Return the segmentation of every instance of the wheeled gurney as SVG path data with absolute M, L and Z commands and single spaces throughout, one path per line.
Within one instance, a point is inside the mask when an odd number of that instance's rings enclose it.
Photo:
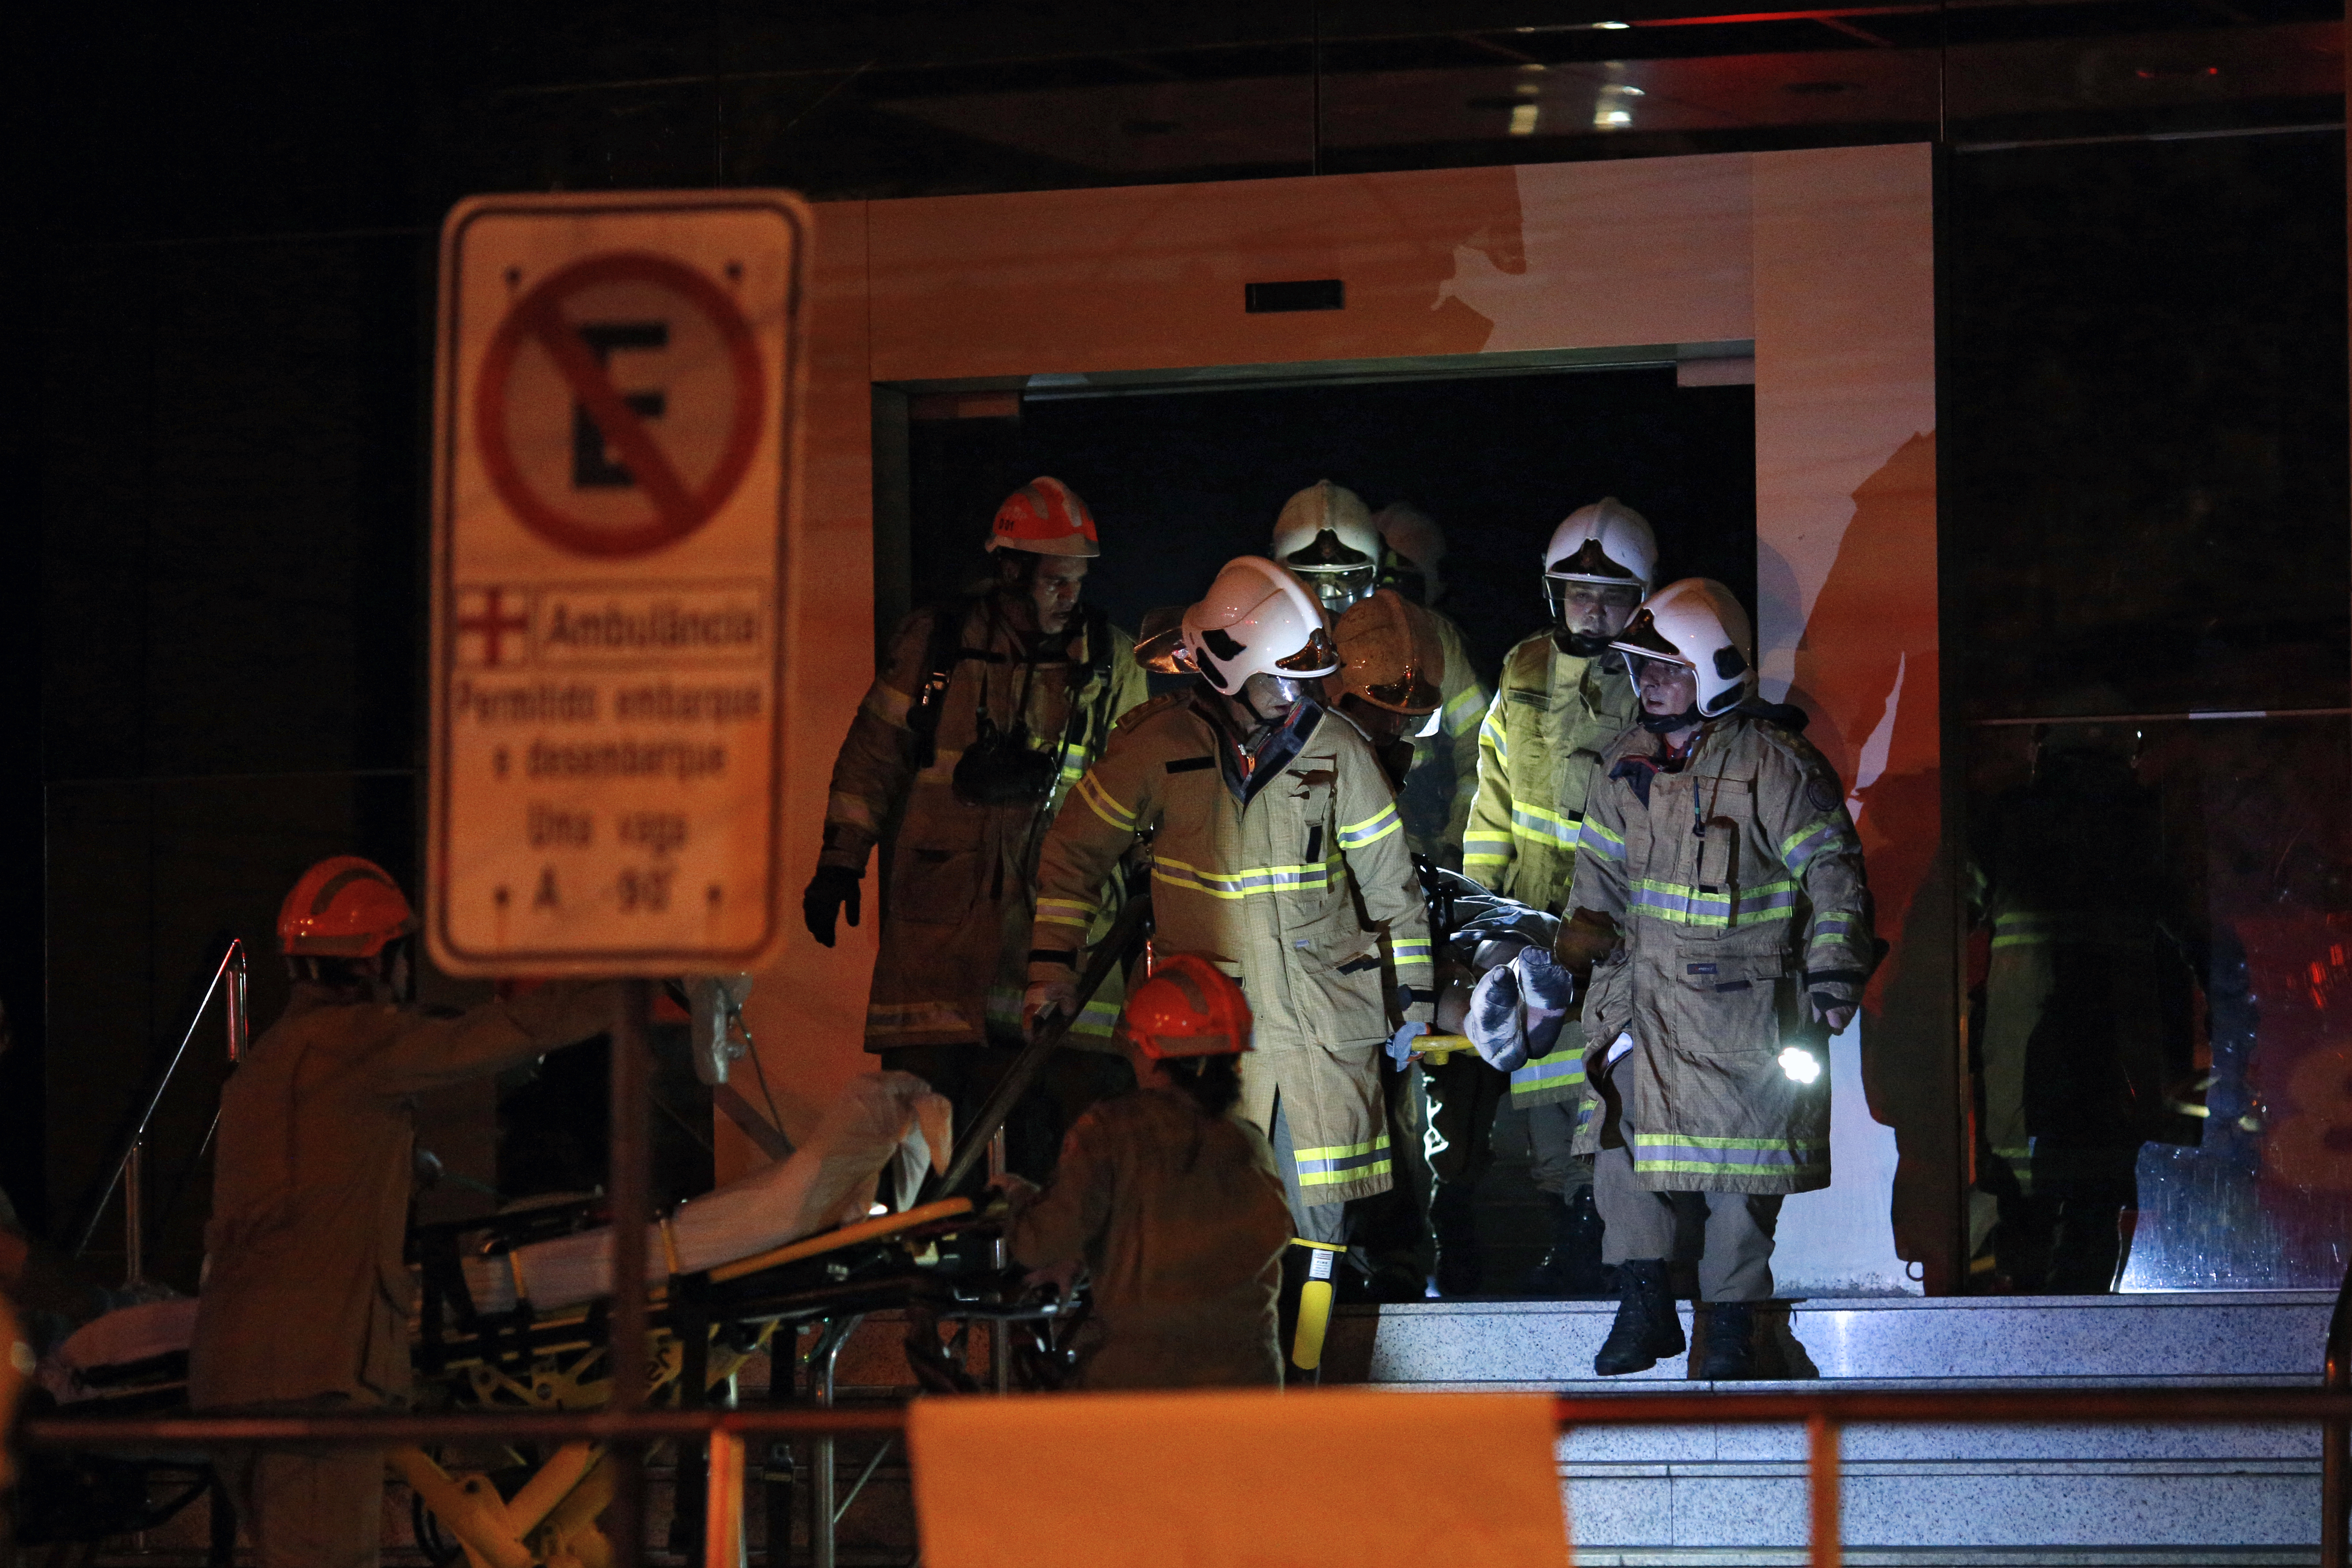
M 907 1074 L 876 1074 L 858 1079 L 792 1157 L 685 1205 L 649 1236 L 649 1382 L 655 1402 L 695 1405 L 731 1394 L 734 1374 L 762 1351 L 772 1356 L 772 1399 L 795 1398 L 801 1331 L 817 1330 L 806 1360 L 808 1398 L 831 1404 L 835 1358 L 860 1319 L 879 1309 L 905 1310 L 913 1324 L 909 1360 L 929 1387 L 971 1387 L 956 1342 L 942 1344 L 937 1324 L 989 1321 L 1000 1385 L 1010 1373 L 1003 1331 L 1026 1332 L 1023 1381 L 1053 1382 L 1080 1313 L 1056 1302 L 1029 1303 L 993 1255 L 997 1223 L 962 1197 L 918 1204 L 919 1183 L 947 1162 L 946 1105 Z M 610 1227 L 594 1200 L 543 1205 L 500 1216 L 419 1228 L 414 1242 L 421 1303 L 414 1327 L 418 1405 L 432 1410 L 586 1410 L 610 1397 Z M 596 1522 L 612 1493 L 602 1445 L 575 1441 L 550 1451 L 431 1452 L 413 1447 L 389 1450 L 387 1467 L 412 1489 L 418 1543 L 439 1559 L 507 1567 L 602 1563 L 607 1548 Z M 53 1356 L 43 1379 L 66 1414 L 152 1414 L 183 1407 L 196 1302 L 178 1300 L 127 1309 L 83 1327 Z M 816 1561 L 829 1563 L 834 1522 L 831 1439 L 817 1439 L 810 1528 Z M 674 1544 L 689 1545 L 703 1527 L 699 1455 L 681 1449 Z M 96 1498 L 79 1531 L 55 1521 L 50 1530 L 81 1539 L 162 1522 L 155 1509 L 126 1521 L 119 1479 L 111 1507 Z M 184 1487 L 172 1510 L 204 1492 L 203 1456 L 155 1456 L 147 1464 Z M 779 1470 L 769 1489 L 771 1539 L 791 1539 L 790 1469 Z M 877 1178 L 894 1175 L 892 1212 L 869 1215 Z

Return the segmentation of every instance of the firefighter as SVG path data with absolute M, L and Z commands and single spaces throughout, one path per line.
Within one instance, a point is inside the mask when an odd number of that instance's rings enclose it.
M 1555 914 L 1565 905 L 1576 860 L 1578 827 L 1600 752 L 1638 718 L 1638 704 L 1622 659 L 1607 652 L 1610 639 L 1624 628 L 1654 579 L 1657 548 L 1647 520 L 1612 497 L 1573 510 L 1554 531 L 1541 558 L 1550 626 L 1513 647 L 1480 731 L 1479 782 L 1465 840 L 1465 874 L 1497 893 Z M 1527 1117 L 1535 1184 L 1549 1201 L 1551 1247 L 1521 1286 L 1530 1295 L 1586 1297 L 1606 1289 L 1590 1163 L 1570 1154 L 1583 1089 L 1581 1037 L 1572 1018 L 1561 1047 L 1513 1071 L 1508 1085 L 1510 1105 Z M 1433 1105 L 1433 1123 L 1466 1127 L 1465 1137 L 1484 1137 L 1500 1094 L 1491 1068 L 1465 1057 L 1456 1077 L 1433 1088 L 1469 1100 L 1462 1112 Z M 1441 1254 L 1471 1247 L 1470 1192 L 1440 1185 L 1432 1207 Z M 1561 955 L 1580 983 L 1591 962 L 1586 933 L 1569 931 Z
M 1979 1055 L 1983 1135 L 1979 1184 L 1998 1200 L 1995 1261 L 2012 1289 L 2030 1294 L 2106 1293 L 2115 1288 L 2137 1204 L 2137 1162 L 2143 1142 L 2197 1144 L 2200 1124 L 2186 1109 L 2193 1067 L 2191 921 L 2168 859 L 2157 797 L 2135 775 L 2133 733 L 2108 726 L 2061 726 L 2036 737 L 2032 781 L 2001 795 L 1976 831 L 1975 904 L 1989 938 Z
M 1413 736 L 1441 707 L 1446 667 L 1434 620 L 1392 590 L 1382 588 L 1344 611 L 1333 629 L 1339 670 L 1323 680 L 1325 704 L 1366 736 L 1392 789 L 1401 788 L 1415 761 Z M 1453 1071 L 1452 1063 L 1389 1059 L 1381 1067 L 1391 1146 L 1402 1152 L 1396 1163 L 1397 1187 L 1368 1206 L 1359 1229 L 1371 1268 L 1370 1297 L 1380 1300 L 1416 1300 L 1425 1296 L 1429 1271 L 1425 1257 L 1432 1150 L 1452 1175 L 1465 1148 L 1463 1141 L 1427 1138 L 1423 1079 Z
M 1070 1005 L 1079 952 L 1107 875 L 1139 837 L 1150 835 L 1156 943 L 1201 954 L 1242 983 L 1255 1018 L 1254 1049 L 1242 1062 L 1243 1112 L 1272 1142 L 1299 1239 L 1328 1247 L 1343 1244 L 1345 1202 L 1389 1191 L 1393 1169 L 1379 1069 L 1383 1046 L 1402 1022 L 1419 1028 L 1431 1015 L 1430 953 L 1424 906 L 1391 793 L 1369 744 L 1351 725 L 1329 719 L 1307 684 L 1338 666 L 1318 604 L 1287 572 L 1260 557 L 1233 560 L 1178 626 L 1146 647 L 1147 659 L 1198 675 L 1193 688 L 1156 698 L 1123 721 L 1048 837 L 1043 853 L 1026 1009 L 1032 1020 Z
M 1860 847 L 1837 776 L 1803 735 L 1801 711 L 1757 702 L 1749 620 L 1727 588 L 1688 578 L 1654 595 L 1612 646 L 1623 653 L 1642 692 L 1643 721 L 1605 750 L 1582 822 L 1570 902 L 1583 929 L 1618 933 L 1611 953 L 1594 968 L 1583 1011 L 1591 1107 L 1577 1147 L 1596 1156 L 1595 1192 L 1620 1284 L 1620 1309 L 1594 1366 L 1603 1375 L 1640 1371 L 1685 1348 L 1667 1277 L 1678 1221 L 1704 1225 L 1697 1279 L 1707 1315 L 1705 1358 L 1692 1376 L 1713 1381 L 1754 1376 L 1754 1301 L 1770 1297 L 1772 1237 L 1782 1196 L 1830 1183 L 1828 1039 L 1850 1023 L 1878 952 Z
M 1180 953 L 1160 963 L 1129 998 L 1117 1035 L 1137 1075 L 1140 1091 L 1100 1102 L 1070 1129 L 1054 1177 L 1042 1192 L 1016 1175 L 998 1178 L 1012 1198 L 1007 1237 L 1014 1258 L 1024 1267 L 1066 1279 L 1081 1262 L 1092 1280 L 1092 1311 L 1077 1384 L 1087 1389 L 1276 1385 L 1281 1382 L 1276 1304 L 1291 1222 L 1272 1152 L 1260 1130 L 1228 1114 L 1242 1096 L 1238 1064 L 1250 1047 L 1251 1015 L 1240 987 L 1201 954 Z
M 1059 805 L 1101 750 L 1116 720 L 1148 695 L 1130 637 L 1080 600 L 1088 562 L 1098 554 L 1097 523 L 1081 499 L 1060 480 L 1044 476 L 1016 490 L 997 511 L 986 543 L 994 574 L 973 598 L 910 615 L 899 626 L 835 763 L 818 868 L 803 897 L 806 924 L 820 944 L 833 945 L 839 915 L 856 924 L 868 853 L 883 844 L 883 930 L 869 998 L 865 1046 L 890 1068 L 918 1075 L 951 1100 L 960 1120 L 972 1117 L 1018 1049 L 1036 852 Z M 1117 976 L 1077 1019 L 1043 1088 L 1017 1108 L 1007 1131 L 1015 1166 L 1042 1176 L 1068 1119 L 1094 1099 L 1124 1086 L 1125 1069 L 1110 1040 L 1118 1004 Z M 1115 915 L 1118 889 L 1107 881 L 1083 890 L 1087 902 Z
M 1488 700 L 1458 628 L 1450 619 L 1420 604 L 1409 605 L 1416 616 L 1425 617 L 1442 652 L 1441 704 L 1433 721 L 1427 719 L 1412 731 L 1413 761 L 1398 795 L 1408 846 L 1423 859 L 1458 870 L 1462 866 L 1464 832 L 1477 782 L 1476 730 Z M 1324 479 L 1289 498 L 1276 521 L 1271 554 L 1313 589 L 1329 618 L 1370 597 L 1390 553 L 1371 513 L 1355 492 Z M 1399 521 L 1408 528 L 1423 515 L 1408 507 Z
M 319 862 L 294 885 L 278 914 L 278 935 L 294 981 L 286 1013 L 250 1048 L 223 1090 L 205 1274 L 192 1351 L 189 1390 L 194 1406 L 276 1413 L 326 1412 L 404 1404 L 411 1384 L 407 1323 L 416 1291 L 403 1255 L 414 1168 L 414 1097 L 436 1088 L 498 1072 L 604 1032 L 615 1014 L 619 988 L 610 984 L 559 983 L 451 1016 L 410 1006 L 410 935 L 418 924 L 400 888 L 373 862 L 349 855 Z M 265 1568 L 336 1568 L 378 1562 L 384 1461 L 380 1450 L 342 1448 L 315 1452 L 226 1452 L 215 1461 Z

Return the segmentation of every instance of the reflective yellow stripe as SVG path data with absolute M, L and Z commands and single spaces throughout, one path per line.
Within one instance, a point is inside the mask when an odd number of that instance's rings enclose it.
M 1360 1166 L 1339 1171 L 1313 1172 L 1300 1171 L 1297 1182 L 1302 1188 L 1319 1185 L 1345 1184 L 1377 1176 L 1392 1174 L 1392 1160 L 1384 1154 L 1377 1160 Z
M 906 721 L 914 699 L 908 694 L 900 692 L 877 680 L 870 689 L 861 703 L 861 710 L 895 728 L 907 728 Z
M 1627 858 L 1622 837 L 1588 816 L 1580 825 L 1578 846 L 1580 849 L 1591 847 L 1612 860 L 1622 861 Z
M 1375 1134 L 1372 1139 L 1352 1145 L 1329 1146 L 1297 1150 L 1294 1157 L 1301 1161 L 1343 1159 L 1372 1152 L 1389 1145 L 1388 1134 L 1383 1131 Z
M 1514 837 L 1572 852 L 1579 846 L 1580 825 L 1560 814 L 1515 802 L 1512 807 L 1512 829 Z
M 1135 813 L 1123 806 L 1109 795 L 1094 773 L 1090 773 L 1077 785 L 1077 795 L 1107 824 L 1122 832 L 1132 832 L 1137 820 Z
M 826 820 L 830 823 L 844 823 L 878 837 L 881 832 L 880 820 L 870 803 L 856 795 L 835 791 L 828 796 Z
M 1091 925 L 1097 911 L 1092 904 L 1078 900 L 1042 898 L 1038 900 L 1036 917 L 1037 922 L 1070 926 L 1083 930 Z
M 1500 720 L 1501 700 L 1499 696 L 1481 723 L 1479 731 L 1480 744 L 1493 749 L 1499 763 L 1507 766 L 1508 747 L 1506 729 Z
M 1390 1174 L 1392 1169 L 1388 1135 L 1384 1130 L 1367 1142 L 1352 1145 L 1332 1146 L 1297 1151 L 1293 1156 L 1301 1187 L 1349 1183 L 1377 1175 Z
M 1457 732 L 1465 726 L 1466 714 L 1482 712 L 1486 706 L 1486 699 L 1475 683 L 1460 693 L 1442 710 L 1445 730 L 1449 732 Z
M 1258 894 L 1321 889 L 1328 888 L 1337 859 L 1315 865 L 1245 868 L 1228 873 L 1211 872 L 1162 856 L 1153 862 L 1154 881 L 1222 899 L 1237 900 Z
M 1401 829 L 1401 818 L 1392 802 L 1385 805 L 1372 816 L 1356 824 L 1340 826 L 1338 834 L 1339 842 L 1343 850 L 1364 847 Z

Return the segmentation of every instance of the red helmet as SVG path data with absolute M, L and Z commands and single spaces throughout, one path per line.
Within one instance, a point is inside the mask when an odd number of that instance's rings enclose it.
M 1121 1026 L 1146 1057 L 1154 1059 L 1236 1054 L 1248 1050 L 1253 1017 L 1240 985 L 1199 953 L 1179 953 L 1159 964 L 1128 998 Z
M 283 902 L 277 925 L 281 952 L 290 955 L 366 957 L 379 953 L 389 942 L 417 929 L 419 922 L 400 888 L 383 869 L 362 857 L 338 855 L 317 863 L 299 879 Z
M 1010 495 L 996 512 L 986 550 L 1011 549 L 1049 555 L 1092 557 L 1099 555 L 1096 521 L 1083 500 L 1064 482 L 1050 477 L 1040 477 Z

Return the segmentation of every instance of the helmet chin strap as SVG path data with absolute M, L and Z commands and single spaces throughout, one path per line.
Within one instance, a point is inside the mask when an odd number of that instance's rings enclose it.
M 1561 651 L 1574 657 L 1589 658 L 1598 657 L 1609 648 L 1612 639 L 1607 634 L 1588 637 L 1562 626 L 1555 628 L 1554 640 Z
M 1641 727 L 1651 733 L 1664 734 L 1696 726 L 1704 721 L 1698 708 L 1695 702 L 1679 712 L 1662 715 L 1644 712 L 1640 721 Z

